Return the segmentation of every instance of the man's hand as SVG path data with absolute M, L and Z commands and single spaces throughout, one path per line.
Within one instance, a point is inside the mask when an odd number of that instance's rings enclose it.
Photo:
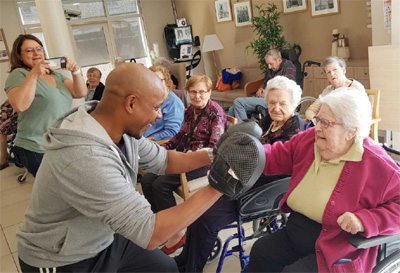
M 259 88 L 256 93 L 256 97 L 264 97 L 264 91 L 266 91 L 262 88 Z
M 345 213 L 338 217 L 337 222 L 339 225 L 343 230 L 352 234 L 355 234 L 359 232 L 364 232 L 364 227 L 362 223 L 358 217 L 353 213 L 349 212 L 345 212 Z

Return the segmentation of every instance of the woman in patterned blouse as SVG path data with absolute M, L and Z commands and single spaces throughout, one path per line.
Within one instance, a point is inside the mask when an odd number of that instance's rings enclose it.
M 226 129 L 227 124 L 226 116 L 221 106 L 211 100 L 212 81 L 206 76 L 192 76 L 188 81 L 185 88 L 189 95 L 192 104 L 186 109 L 182 126 L 179 132 L 169 141 L 164 145 L 166 149 L 186 152 L 193 151 L 204 148 L 210 148 L 214 147 Z M 160 211 L 176 205 L 176 202 L 172 192 L 180 186 L 180 180 L 179 175 L 165 175 L 159 176 L 152 174 L 147 174 L 142 177 L 141 184 L 144 195 L 151 205 L 154 212 Z M 166 254 L 170 254 L 183 245 L 185 240 L 184 231 L 182 231 L 169 240 L 162 249 Z M 208 168 L 207 167 L 190 171 L 187 175 L 188 180 L 192 180 L 206 175 Z

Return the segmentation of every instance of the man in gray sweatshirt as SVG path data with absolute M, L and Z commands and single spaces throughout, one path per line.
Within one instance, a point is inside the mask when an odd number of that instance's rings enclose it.
M 31 201 L 26 213 L 24 223 L 17 234 L 19 258 L 22 272 L 176 272 L 177 268 L 173 260 L 156 248 L 176 233 L 189 225 L 212 205 L 222 194 L 211 187 L 203 188 L 185 202 L 179 205 L 153 214 L 147 200 L 135 190 L 139 166 L 143 171 L 158 174 L 168 174 L 186 172 L 210 164 L 209 154 L 205 151 L 186 153 L 168 151 L 142 137 L 149 124 L 154 124 L 161 116 L 160 108 L 166 96 L 163 84 L 156 74 L 139 64 L 121 64 L 111 72 L 106 81 L 106 87 L 101 101 L 87 103 L 67 114 L 53 125 L 44 136 L 45 155 L 33 186 Z

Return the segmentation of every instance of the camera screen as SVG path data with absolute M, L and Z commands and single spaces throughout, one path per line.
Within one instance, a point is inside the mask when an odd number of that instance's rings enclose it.
M 59 69 L 66 68 L 66 58 L 64 57 L 56 57 L 58 58 L 53 58 L 47 59 L 48 62 L 51 69 L 55 70 Z

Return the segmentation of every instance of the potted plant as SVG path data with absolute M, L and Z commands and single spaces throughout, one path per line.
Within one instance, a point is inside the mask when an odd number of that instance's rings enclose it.
M 253 31 L 259 36 L 249 44 L 246 48 L 251 48 L 258 59 L 261 68 L 265 73 L 268 68 L 264 60 L 265 55 L 269 49 L 274 48 L 278 49 L 282 52 L 284 50 L 288 50 L 291 46 L 285 39 L 283 35 L 283 31 L 282 27 L 279 22 L 279 19 L 281 14 L 277 7 L 274 3 L 269 3 L 266 7 L 263 5 L 256 5 L 256 8 L 258 11 L 259 16 L 254 16 L 252 22 Z

